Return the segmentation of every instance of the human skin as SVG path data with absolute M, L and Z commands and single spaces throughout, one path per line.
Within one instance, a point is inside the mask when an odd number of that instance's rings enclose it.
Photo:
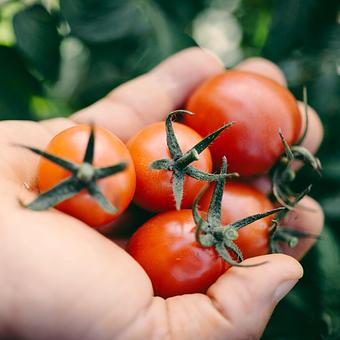
M 25 150 L 13 147 L 13 142 L 44 148 L 56 133 L 76 123 L 94 123 L 109 129 L 125 141 L 143 126 L 164 119 L 169 112 L 183 105 L 189 94 L 206 79 L 220 72 L 223 66 L 213 55 L 197 48 L 192 48 L 181 52 L 168 59 L 150 72 L 117 88 L 102 100 L 66 119 L 55 119 L 38 123 L 25 121 L 9 121 L 0 123 L 0 144 L 1 148 L 0 167 L 0 338 L 39 339 L 92 339 L 96 340 L 117 339 L 259 339 L 278 301 L 292 288 L 302 275 L 302 268 L 296 259 L 300 259 L 315 242 L 310 239 L 303 239 L 295 250 L 289 250 L 289 256 L 281 254 L 267 255 L 244 261 L 248 263 L 268 262 L 263 266 L 248 268 L 231 268 L 212 285 L 206 294 L 192 294 L 165 299 L 154 297 L 151 283 L 143 269 L 118 245 L 78 220 L 53 209 L 41 213 L 24 209 L 18 201 L 29 202 L 36 196 L 36 176 L 39 157 Z M 314 210 L 298 210 L 288 217 L 290 227 L 318 234 L 323 226 L 323 216 L 319 205 L 307 196 L 301 204 Z M 284 78 L 280 70 L 269 62 L 262 59 L 255 59 L 244 62 L 247 68 L 283 83 Z M 314 153 L 322 140 L 322 127 L 314 111 L 310 109 L 310 129 L 304 144 Z

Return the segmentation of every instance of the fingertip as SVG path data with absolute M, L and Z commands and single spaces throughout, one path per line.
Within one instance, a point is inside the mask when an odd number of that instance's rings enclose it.
M 243 268 L 241 267 L 232 267 L 217 280 L 208 290 L 207 295 L 219 300 L 222 305 L 228 305 L 228 299 L 231 300 L 230 291 L 236 295 L 235 299 L 240 299 L 240 304 L 247 302 L 241 300 L 254 299 L 262 300 L 262 297 L 266 297 L 271 298 L 274 294 L 276 288 L 283 282 L 299 280 L 303 275 L 303 269 L 300 263 L 292 257 L 285 254 L 271 254 L 247 259 L 242 264 L 252 265 L 265 262 L 263 265 Z M 224 294 L 224 292 L 229 292 L 229 294 Z M 270 297 L 267 296 L 269 293 Z
M 318 202 L 308 196 L 301 200 L 299 204 L 295 210 L 290 212 L 287 216 L 283 222 L 284 228 L 289 229 L 294 229 L 301 232 L 312 235 L 313 237 L 300 238 L 298 243 L 296 247 L 290 248 L 285 244 L 280 245 L 283 252 L 295 258 L 300 259 L 304 256 L 309 249 L 313 246 L 321 232 L 323 228 L 324 222 L 324 214 L 322 209 Z M 299 206 L 301 207 L 299 210 Z
M 266 59 L 259 57 L 252 57 L 254 58 L 249 58 L 245 60 L 240 63 L 235 67 L 236 69 L 255 73 L 269 78 L 286 87 L 287 83 L 284 74 L 278 66 L 270 61 Z
M 303 275 L 303 269 L 300 263 L 294 258 L 286 254 L 279 253 L 277 254 L 273 254 L 255 257 L 244 260 L 241 264 L 254 265 L 258 263 L 265 262 L 264 264 L 260 266 L 251 267 L 249 268 L 255 271 L 254 275 L 261 272 L 263 276 L 264 275 L 275 275 L 284 281 L 289 280 L 296 280 L 300 279 Z M 238 269 L 242 270 L 247 270 L 248 268 L 231 267 L 230 272 L 232 273 Z M 244 275 L 248 276 L 249 272 Z
M 233 326 L 233 328 L 238 330 L 238 336 L 243 339 L 260 338 L 276 305 L 294 286 L 303 274 L 302 266 L 292 257 L 282 254 L 272 254 L 248 259 L 243 262 L 245 264 L 256 264 L 262 262 L 267 262 L 260 266 L 247 268 L 233 267 L 226 272 L 215 284 L 211 286 L 207 293 L 212 300 L 215 306 L 221 313 Z M 231 331 L 230 338 L 233 338 Z
M 172 98 L 175 109 L 176 108 L 182 105 L 191 92 L 205 80 L 219 73 L 223 72 L 224 68 L 223 64 L 219 58 L 211 51 L 197 47 L 193 47 L 181 51 L 166 60 L 156 67 L 150 72 L 150 76 L 155 77 L 160 84 L 163 84 L 165 90 L 170 98 Z

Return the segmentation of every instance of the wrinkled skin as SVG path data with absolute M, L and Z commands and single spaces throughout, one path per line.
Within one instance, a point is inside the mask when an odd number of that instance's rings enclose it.
M 45 212 L 34 212 L 26 210 L 19 204 L 18 198 L 25 202 L 35 197 L 37 165 L 39 158 L 27 151 L 13 147 L 11 142 L 23 143 L 43 148 L 56 133 L 76 122 L 92 122 L 110 129 L 125 141 L 145 125 L 165 118 L 167 113 L 183 104 L 190 92 L 206 79 L 220 72 L 222 67 L 216 58 L 198 49 L 190 49 L 174 56 L 149 73 L 118 88 L 99 102 L 71 117 L 71 120 L 58 119 L 39 123 L 29 122 L 1 122 L 0 127 L 0 143 L 1 147 L 0 210 L 0 338 L 38 339 L 96 339 L 247 339 L 260 337 L 276 304 L 292 287 L 302 275 L 302 268 L 293 257 L 282 255 L 272 255 L 246 260 L 250 263 L 265 260 L 269 261 L 265 266 L 250 268 L 232 268 L 210 287 L 206 295 L 196 294 L 173 297 L 166 300 L 153 296 L 151 282 L 140 266 L 123 250 L 113 242 L 74 218 L 52 209 Z M 305 198 L 303 204 L 316 210 L 312 213 L 305 210 L 290 215 L 288 225 L 315 233 L 320 232 L 323 217 L 319 206 L 309 198 Z M 315 152 L 321 139 L 322 129 L 316 116 L 311 109 L 311 128 L 305 145 Z M 268 62 L 258 59 L 247 63 L 246 67 L 280 80 L 278 68 Z M 304 240 L 290 255 L 300 259 L 312 244 L 313 240 Z

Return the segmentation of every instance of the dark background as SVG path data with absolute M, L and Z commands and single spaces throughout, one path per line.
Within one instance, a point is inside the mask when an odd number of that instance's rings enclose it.
M 70 114 L 102 97 L 115 86 L 146 71 L 171 54 L 188 46 L 200 45 L 214 50 L 223 60 L 226 66 L 230 67 L 245 57 L 261 55 L 279 64 L 285 73 L 291 90 L 301 100 L 303 85 L 307 85 L 310 105 L 318 111 L 325 126 L 325 139 L 319 154 L 324 166 L 323 179 L 314 185 L 312 196 L 320 201 L 326 214 L 326 225 L 321 239 L 303 261 L 305 276 L 294 290 L 279 306 L 270 322 L 263 339 L 340 339 L 340 271 L 339 248 L 340 226 L 340 6 L 339 1 L 333 0 L 150 0 L 56 0 L 36 1 L 0 0 L 0 119 L 39 119 Z M 305 171 L 300 182 L 309 181 L 311 174 Z

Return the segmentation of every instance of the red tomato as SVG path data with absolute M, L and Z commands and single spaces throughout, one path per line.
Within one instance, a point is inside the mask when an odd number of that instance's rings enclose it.
M 224 271 L 224 262 L 217 254 L 213 248 L 204 248 L 195 241 L 195 230 L 196 226 L 192 216 L 191 210 L 181 210 L 179 211 L 172 211 L 160 214 L 147 221 L 131 238 L 128 245 L 128 251 L 144 269 L 152 281 L 155 295 L 166 298 L 172 296 L 190 293 L 205 293 L 209 287 Z
M 175 202 L 172 191 L 172 172 L 165 170 L 154 170 L 149 168 L 152 162 L 159 159 L 170 159 L 169 151 L 166 142 L 166 131 L 163 121 L 149 126 L 143 129 L 132 138 L 127 144 L 135 165 L 137 182 L 134 202 L 144 209 L 157 212 L 175 209 Z M 177 123 L 173 123 L 174 130 L 183 154 L 197 143 L 202 140 L 202 137 L 190 128 L 182 124 Z M 181 207 L 186 208 L 190 207 L 199 192 L 206 183 L 186 176 L 184 183 L 184 192 Z M 207 148 L 199 155 L 199 160 L 192 163 L 191 165 L 202 171 L 211 173 L 212 167 L 212 162 L 210 153 Z
M 301 118 L 296 100 L 287 89 L 274 81 L 265 77 L 249 72 L 233 70 L 216 76 L 203 83 L 190 97 L 186 108 L 196 114 L 189 116 L 185 116 L 185 122 L 203 136 L 208 135 L 226 122 L 235 121 L 235 125 L 226 131 L 222 132 L 218 139 L 210 147 L 215 167 L 219 167 L 223 155 L 228 156 L 229 170 L 237 172 L 242 176 L 250 176 L 267 172 L 273 166 L 284 149 L 278 132 L 279 128 L 290 145 L 298 140 L 301 128 Z
M 254 188 L 242 183 L 236 182 L 230 182 L 225 185 L 222 201 L 221 212 L 221 221 L 223 225 L 235 222 L 238 220 L 254 214 L 263 213 L 269 210 L 273 209 L 273 205 L 266 196 Z M 238 230 L 238 238 L 234 241 L 239 247 L 245 259 L 248 258 L 268 254 L 269 250 L 269 229 L 273 216 L 269 216 L 267 217 L 252 223 Z M 214 187 L 211 185 L 200 201 L 200 210 L 204 211 L 208 210 Z
M 102 179 L 97 182 L 106 198 L 118 209 L 117 213 L 113 215 L 104 211 L 90 195 L 87 190 L 83 190 L 75 196 L 56 205 L 57 209 L 75 217 L 83 221 L 93 227 L 98 227 L 116 219 L 127 207 L 132 200 L 135 188 L 135 172 L 131 157 L 126 147 L 119 139 L 106 129 L 95 127 L 95 145 L 93 165 L 96 167 L 100 167 L 112 165 L 124 161 L 128 163 L 128 167 L 123 171 L 108 177 Z M 54 137 L 48 145 L 45 151 L 76 163 L 82 163 L 89 137 L 90 130 L 89 126 L 83 125 L 78 125 L 65 130 Z M 56 185 L 66 178 L 70 176 L 70 172 L 59 166 L 43 158 L 42 158 L 39 165 L 38 174 L 38 186 L 40 191 L 44 192 Z

